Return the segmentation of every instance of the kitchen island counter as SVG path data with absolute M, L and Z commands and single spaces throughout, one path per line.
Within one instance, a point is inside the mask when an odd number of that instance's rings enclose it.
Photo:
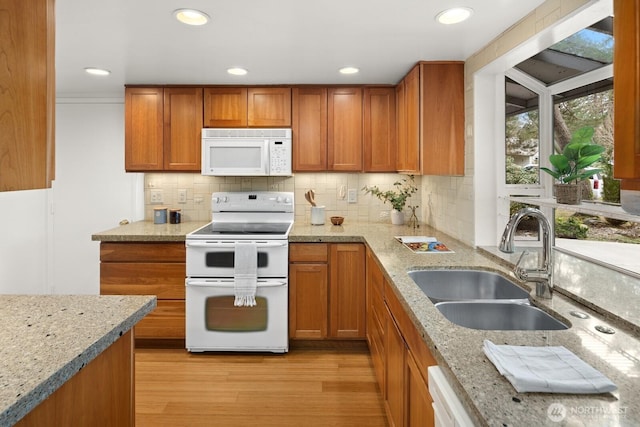
M 143 296 L 47 295 L 0 295 L 0 314 L 3 322 L 0 337 L 0 425 L 12 425 L 21 419 L 49 397 L 129 331 L 156 306 L 155 297 Z M 99 389 L 101 384 L 95 384 Z
M 204 221 L 192 221 L 175 224 L 166 223 L 164 224 L 155 224 L 151 221 L 138 221 L 93 234 L 92 241 L 115 242 L 176 242 L 185 241 L 185 235 L 209 223 Z

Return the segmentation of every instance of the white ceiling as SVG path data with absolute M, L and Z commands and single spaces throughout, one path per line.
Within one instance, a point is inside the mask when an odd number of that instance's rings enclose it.
M 376 0 L 169 0 L 56 0 L 56 89 L 59 97 L 84 96 L 122 96 L 124 84 L 394 84 L 419 60 L 465 60 L 544 1 L 541 0 Z M 437 13 L 451 6 L 466 6 L 475 10 L 471 19 L 461 24 L 446 26 L 437 23 L 434 18 Z M 212 19 L 205 27 L 189 27 L 176 21 L 171 12 L 180 8 L 194 8 L 206 12 Z M 101 67 L 113 71 L 109 77 L 89 76 L 82 70 L 86 67 Z M 233 65 L 248 68 L 249 74 L 241 77 L 228 75 L 225 70 Z M 336 70 L 346 65 L 360 67 L 359 75 L 341 76 Z

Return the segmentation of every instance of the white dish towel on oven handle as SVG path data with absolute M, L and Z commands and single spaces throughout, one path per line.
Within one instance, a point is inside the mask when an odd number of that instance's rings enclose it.
M 250 307 L 256 305 L 256 301 L 255 297 L 257 286 L 257 246 L 255 242 L 236 242 L 234 250 L 234 273 L 235 295 L 234 306 L 246 306 Z

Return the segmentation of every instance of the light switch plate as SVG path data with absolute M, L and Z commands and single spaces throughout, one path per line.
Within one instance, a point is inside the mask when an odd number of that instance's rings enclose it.
M 163 202 L 163 191 L 160 189 L 154 189 L 150 190 L 150 198 L 151 204 L 162 204 Z
M 357 189 L 348 189 L 348 203 L 357 203 Z
M 178 192 L 178 203 L 185 204 L 187 201 L 187 190 L 185 189 L 179 189 Z

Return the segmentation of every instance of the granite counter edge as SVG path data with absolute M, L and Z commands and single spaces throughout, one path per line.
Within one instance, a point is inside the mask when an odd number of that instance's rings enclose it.
M 155 297 L 149 297 L 147 302 L 117 325 L 77 356 L 71 360 L 55 373 L 22 397 L 0 414 L 0 425 L 14 425 L 54 393 L 76 374 L 121 337 L 133 328 L 139 321 L 156 307 L 157 301 Z

